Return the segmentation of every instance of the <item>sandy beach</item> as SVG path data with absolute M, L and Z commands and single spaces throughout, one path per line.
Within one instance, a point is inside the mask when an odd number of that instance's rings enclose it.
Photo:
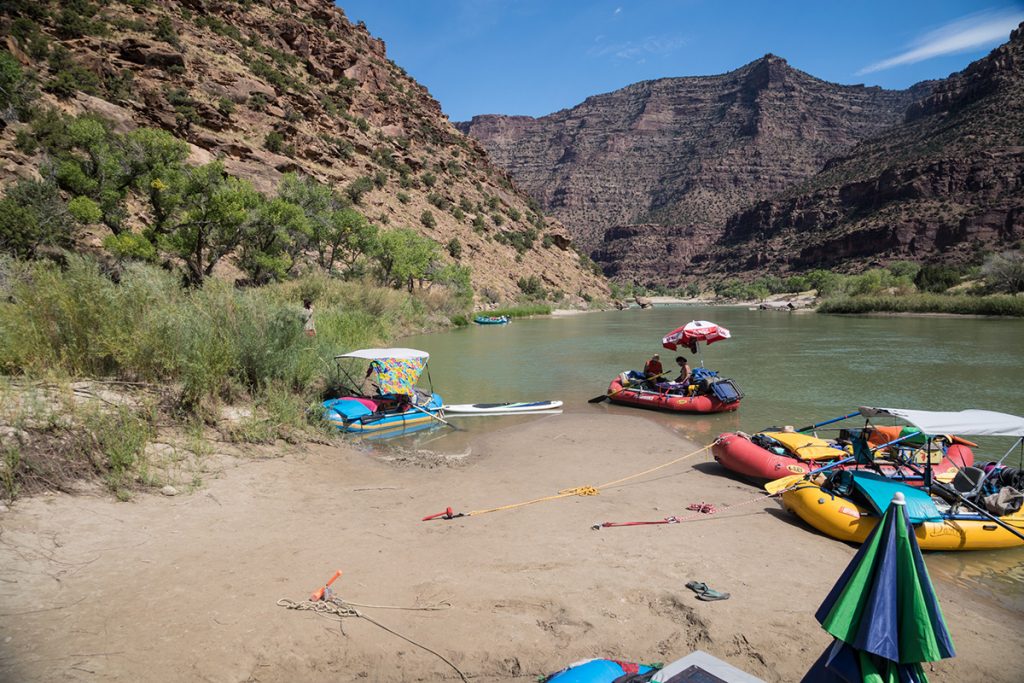
M 533 680 L 580 658 L 599 657 L 666 663 L 699 648 L 767 681 L 796 681 L 830 641 L 812 615 L 856 549 L 811 532 L 748 484 L 724 476 L 706 452 L 639 416 L 608 415 L 595 412 L 531 419 L 475 439 L 469 448 L 445 455 L 441 439 L 431 452 L 375 454 L 364 448 L 306 445 L 275 451 L 257 449 L 190 493 L 171 498 L 145 494 L 123 504 L 105 494 L 47 495 L 21 500 L 0 517 L 0 681 L 460 681 L 459 673 L 439 657 L 361 618 L 337 621 L 277 606 L 280 599 L 301 600 L 341 568 L 336 594 L 355 605 L 445 608 L 423 611 L 356 607 L 375 621 L 444 657 L 473 681 Z M 1020 614 L 977 599 L 961 587 L 939 581 L 935 586 L 959 656 L 925 668 L 933 681 L 1018 682 L 1024 659 Z M 695 452 L 689 459 L 585 496 L 575 496 L 482 515 L 421 523 L 420 518 L 451 506 L 457 511 L 480 510 L 553 495 L 562 489 L 613 482 Z M 696 517 L 681 524 L 592 529 L 594 522 L 658 520 L 670 515 Z M 684 585 L 695 579 L 732 595 L 727 601 L 701 602 Z M 704 516 L 685 509 L 692 502 L 712 502 L 720 511 Z

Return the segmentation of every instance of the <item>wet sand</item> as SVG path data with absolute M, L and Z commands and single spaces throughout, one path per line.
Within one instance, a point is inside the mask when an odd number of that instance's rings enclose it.
M 577 496 L 469 517 L 421 523 L 420 518 L 451 506 L 457 511 L 477 510 L 554 495 L 561 489 L 612 482 L 700 449 L 641 417 L 597 414 L 537 417 L 475 439 L 469 448 L 447 457 L 442 440 L 430 444 L 436 451 L 380 457 L 360 448 L 292 447 L 280 457 L 240 461 L 190 494 L 170 498 L 147 494 L 122 504 L 105 495 L 43 495 L 19 502 L 0 518 L 0 681 L 405 681 L 460 680 L 454 669 L 437 657 L 365 620 L 350 617 L 342 623 L 277 606 L 278 599 L 301 600 L 339 568 L 338 595 L 353 603 L 394 606 L 451 605 L 439 612 L 357 608 L 371 618 L 444 656 L 473 681 L 530 680 L 587 656 L 665 663 L 699 648 L 768 681 L 796 681 L 830 641 L 812 615 L 856 549 L 810 532 L 749 484 L 727 478 L 705 452 L 586 497 Z M 1019 681 L 1024 655 L 1021 613 L 975 602 L 962 586 L 940 581 L 935 586 L 959 655 L 925 669 L 934 681 Z M 677 524 L 591 530 L 594 522 L 655 520 L 686 515 L 694 502 L 713 503 L 720 512 Z M 729 601 L 701 602 L 684 585 L 694 579 L 731 594 Z

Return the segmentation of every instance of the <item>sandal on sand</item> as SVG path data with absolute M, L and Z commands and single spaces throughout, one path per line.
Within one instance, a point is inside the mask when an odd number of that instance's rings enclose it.
M 695 592 L 699 595 L 704 593 L 710 590 L 707 584 L 702 582 L 690 581 L 684 585 Z
M 704 601 L 713 601 L 729 599 L 731 595 L 728 593 L 720 592 L 710 588 L 707 588 L 704 592 L 697 594 L 697 599 Z

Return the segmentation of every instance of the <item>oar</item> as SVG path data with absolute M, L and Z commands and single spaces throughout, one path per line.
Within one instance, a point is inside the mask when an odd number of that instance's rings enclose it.
M 588 400 L 588 403 L 599 403 L 627 389 L 634 388 L 632 384 L 626 384 L 621 388 L 609 394 L 608 393 L 600 395 Z M 648 381 L 667 374 L 667 370 L 645 379 Z
M 462 431 L 462 429 L 451 423 L 442 418 L 441 417 L 414 404 L 410 403 L 410 407 L 429 416 L 438 421 L 450 427 L 456 431 Z
M 804 427 L 796 430 L 798 432 L 803 432 L 818 428 L 819 427 L 837 422 L 859 415 L 860 411 L 856 411 L 849 414 Z
M 969 500 L 958 491 L 940 481 L 933 480 L 932 485 L 935 488 L 953 496 L 982 516 L 987 518 L 1024 541 L 1024 535 L 1014 527 L 1006 523 L 983 508 Z M 905 464 L 911 469 L 924 476 L 924 472 L 915 464 L 909 462 Z

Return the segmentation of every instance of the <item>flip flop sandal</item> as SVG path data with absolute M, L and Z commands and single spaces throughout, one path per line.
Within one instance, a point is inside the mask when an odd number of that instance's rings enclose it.
M 707 584 L 702 582 L 691 581 L 685 584 L 686 587 L 692 590 L 700 595 L 710 590 Z
M 701 593 L 696 596 L 698 600 L 707 601 L 713 601 L 729 599 L 731 594 L 720 592 L 709 588 L 702 593 Z

